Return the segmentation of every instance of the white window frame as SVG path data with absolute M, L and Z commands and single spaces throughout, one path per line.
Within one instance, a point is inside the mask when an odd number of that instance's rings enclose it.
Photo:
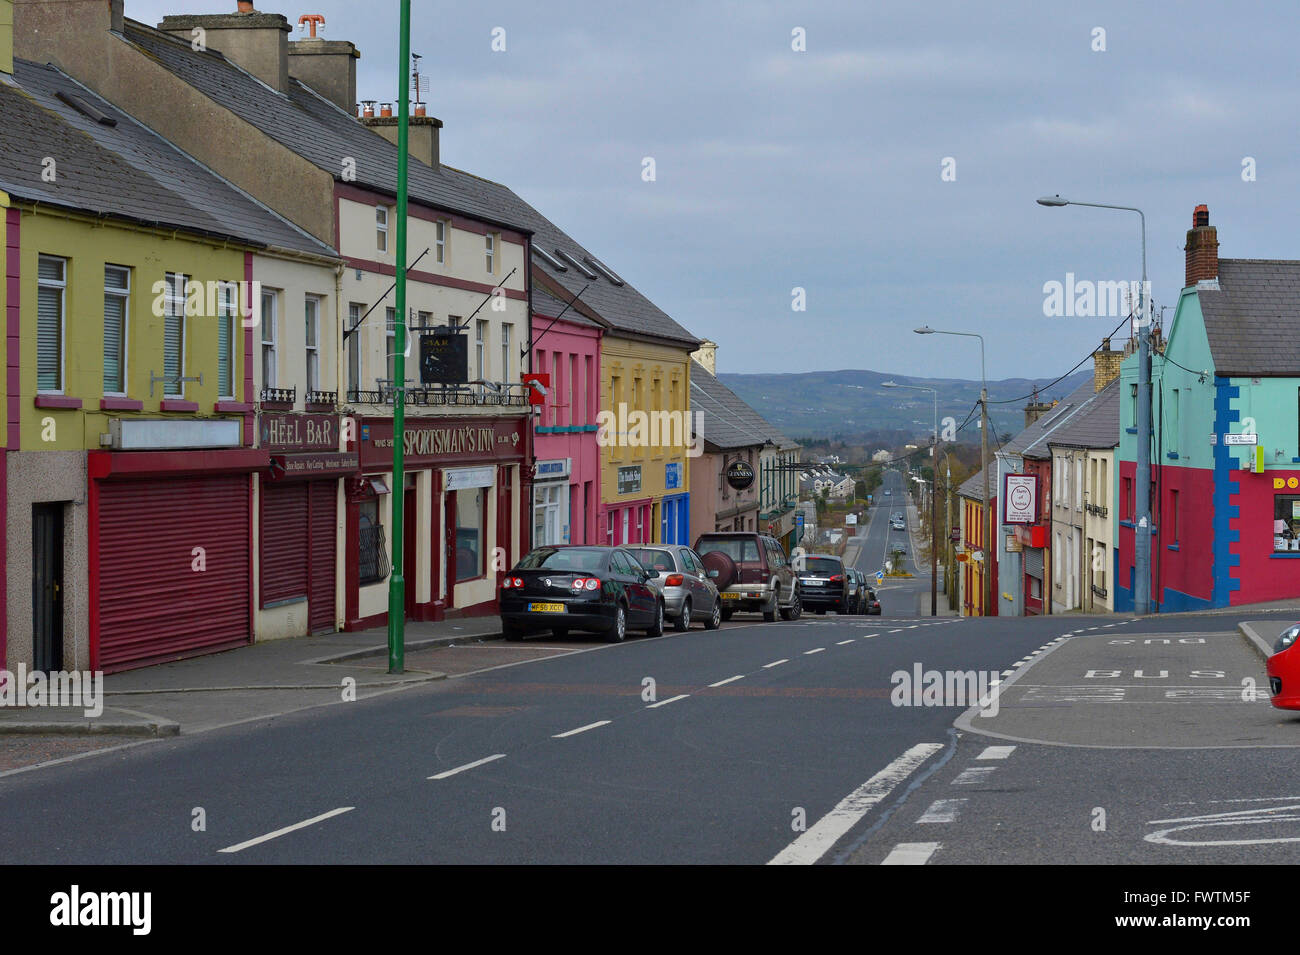
M 105 395 L 125 397 L 129 380 L 127 363 L 129 350 L 129 315 L 132 269 L 128 266 L 117 265 L 113 263 L 105 263 L 105 276 L 104 291 L 106 297 L 111 296 L 122 299 L 122 327 L 120 333 L 121 346 L 120 367 L 122 389 L 118 390 L 104 389 Z M 125 272 L 126 280 L 124 288 L 111 288 L 107 281 L 107 273 L 110 268 Z
M 349 304 L 347 330 L 352 330 L 348 337 L 347 350 L 347 391 L 356 391 L 361 390 L 361 358 L 360 343 L 361 329 L 356 326 L 363 312 L 363 304 L 353 302 Z
M 394 376 L 396 371 L 395 360 L 396 327 L 397 315 L 395 307 L 385 307 L 385 373 L 391 386 L 395 388 L 401 383 L 395 381 Z
M 486 350 L 488 346 L 489 332 L 488 327 L 490 323 L 486 320 L 476 320 L 475 334 L 476 378 L 486 382 L 488 374 L 488 367 Z
M 501 345 L 503 364 L 499 380 L 504 383 L 512 380 L 510 374 L 510 356 L 512 323 L 502 323 L 501 328 Z
M 446 260 L 446 248 L 447 220 L 439 219 L 434 222 L 436 262 L 440 264 L 445 264 Z
M 261 362 L 263 374 L 262 389 L 278 388 L 278 346 L 277 337 L 278 295 L 277 291 L 263 288 L 261 296 L 260 315 L 261 335 Z M 270 358 L 269 376 L 267 360 L 268 354 Z
M 186 312 L 187 288 L 190 276 L 177 272 L 166 272 L 165 277 L 164 330 L 164 349 L 163 372 L 167 376 L 166 335 L 166 321 L 169 316 L 180 318 L 179 353 L 177 363 L 177 372 L 175 383 L 169 378 L 163 381 L 163 398 L 184 399 L 186 367 L 185 359 L 186 345 Z M 173 279 L 179 279 L 179 294 L 173 294 Z M 173 307 L 178 307 L 178 312 L 172 313 Z M 170 391 L 175 386 L 176 391 Z
M 381 205 L 375 205 L 376 244 L 377 250 L 386 253 L 388 250 L 388 227 L 389 211 L 387 206 Z
M 496 236 L 492 233 L 485 234 L 485 245 L 486 267 L 487 272 L 494 275 L 496 271 Z
M 320 390 L 320 316 L 323 298 L 317 295 L 307 294 L 304 300 L 304 341 L 306 365 L 305 393 L 309 393 Z
M 218 337 L 224 327 L 229 337 L 229 391 L 223 391 L 220 370 L 219 339 L 217 358 L 217 389 L 219 398 L 234 400 L 237 380 L 236 375 L 237 333 L 235 323 L 235 317 L 237 313 L 237 299 L 238 285 L 234 282 L 223 282 L 218 287 L 218 302 L 217 307 Z
M 66 363 L 66 344 L 67 304 L 66 300 L 68 261 L 66 257 L 47 255 L 38 255 L 38 288 L 51 288 L 59 290 L 59 369 L 57 387 L 53 389 L 40 389 L 39 384 L 39 359 L 37 372 L 38 394 L 64 394 Z M 40 279 L 39 264 L 41 260 L 57 262 L 61 265 L 62 278 L 58 280 Z M 39 352 L 39 317 L 37 339 Z

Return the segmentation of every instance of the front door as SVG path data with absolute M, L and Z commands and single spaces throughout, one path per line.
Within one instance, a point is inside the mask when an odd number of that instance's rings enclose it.
M 64 504 L 33 504 L 33 631 L 34 647 L 33 670 L 47 672 L 62 670 L 63 627 L 62 592 L 63 588 Z

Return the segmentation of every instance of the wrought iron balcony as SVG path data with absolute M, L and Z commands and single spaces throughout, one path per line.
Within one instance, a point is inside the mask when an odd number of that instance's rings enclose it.
M 324 405 L 333 406 L 337 404 L 338 394 L 336 391 L 308 391 L 305 395 L 305 402 L 309 405 Z
M 286 404 L 292 406 L 296 400 L 296 386 L 291 388 L 263 388 L 260 393 L 260 401 L 269 404 Z
M 409 378 L 404 390 L 406 406 L 424 407 L 429 406 L 461 406 L 528 407 L 529 387 L 523 383 L 484 384 L 478 383 L 447 385 L 415 386 Z M 391 379 L 377 379 L 375 390 L 353 389 L 346 392 L 348 403 L 393 405 L 396 388 Z

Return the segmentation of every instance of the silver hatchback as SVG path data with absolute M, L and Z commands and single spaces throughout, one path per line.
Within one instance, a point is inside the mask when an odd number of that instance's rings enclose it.
M 648 585 L 659 592 L 663 598 L 665 618 L 671 621 L 678 632 L 688 630 L 693 621 L 703 621 L 706 629 L 718 629 L 722 619 L 721 601 L 717 587 L 708 577 L 702 560 L 692 549 L 684 545 L 662 544 L 626 547 L 653 576 L 647 581 Z

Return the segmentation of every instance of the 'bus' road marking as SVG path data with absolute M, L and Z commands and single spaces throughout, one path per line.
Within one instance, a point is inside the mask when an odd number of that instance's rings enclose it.
M 770 668 L 789 662 L 787 657 L 764 665 L 762 668 Z
M 611 720 L 602 720 L 555 735 L 551 738 L 563 738 L 571 736 L 609 724 Z
M 934 824 L 951 823 L 956 820 L 959 809 L 968 800 L 964 799 L 936 800 L 917 821 L 917 824 Z
M 904 780 L 933 755 L 943 749 L 943 743 L 922 743 L 914 745 L 851 793 L 771 860 L 768 865 L 809 865 L 816 862 L 875 806 L 887 797 Z
M 884 865 L 925 865 L 933 854 L 941 847 L 940 843 L 927 842 L 929 843 L 901 843 L 892 850 L 880 864 Z
M 744 675 L 738 675 L 724 679 L 709 685 L 710 688 L 716 688 L 735 681 L 744 678 Z
M 649 705 L 645 708 L 658 708 L 679 700 L 687 698 L 690 694 L 680 694 L 669 698 Z
M 496 754 L 428 777 L 429 780 L 441 780 L 499 759 L 504 757 L 507 754 Z
M 825 648 L 823 647 L 819 647 L 804 652 L 804 655 L 809 655 L 821 652 L 824 652 Z
M 252 839 L 218 850 L 221 853 L 234 853 L 250 847 L 279 837 L 289 833 L 315 824 L 353 810 L 356 807 L 340 807 L 325 813 Z
M 980 760 L 997 760 L 1006 759 L 1017 748 L 1013 746 L 987 746 L 976 758 Z

